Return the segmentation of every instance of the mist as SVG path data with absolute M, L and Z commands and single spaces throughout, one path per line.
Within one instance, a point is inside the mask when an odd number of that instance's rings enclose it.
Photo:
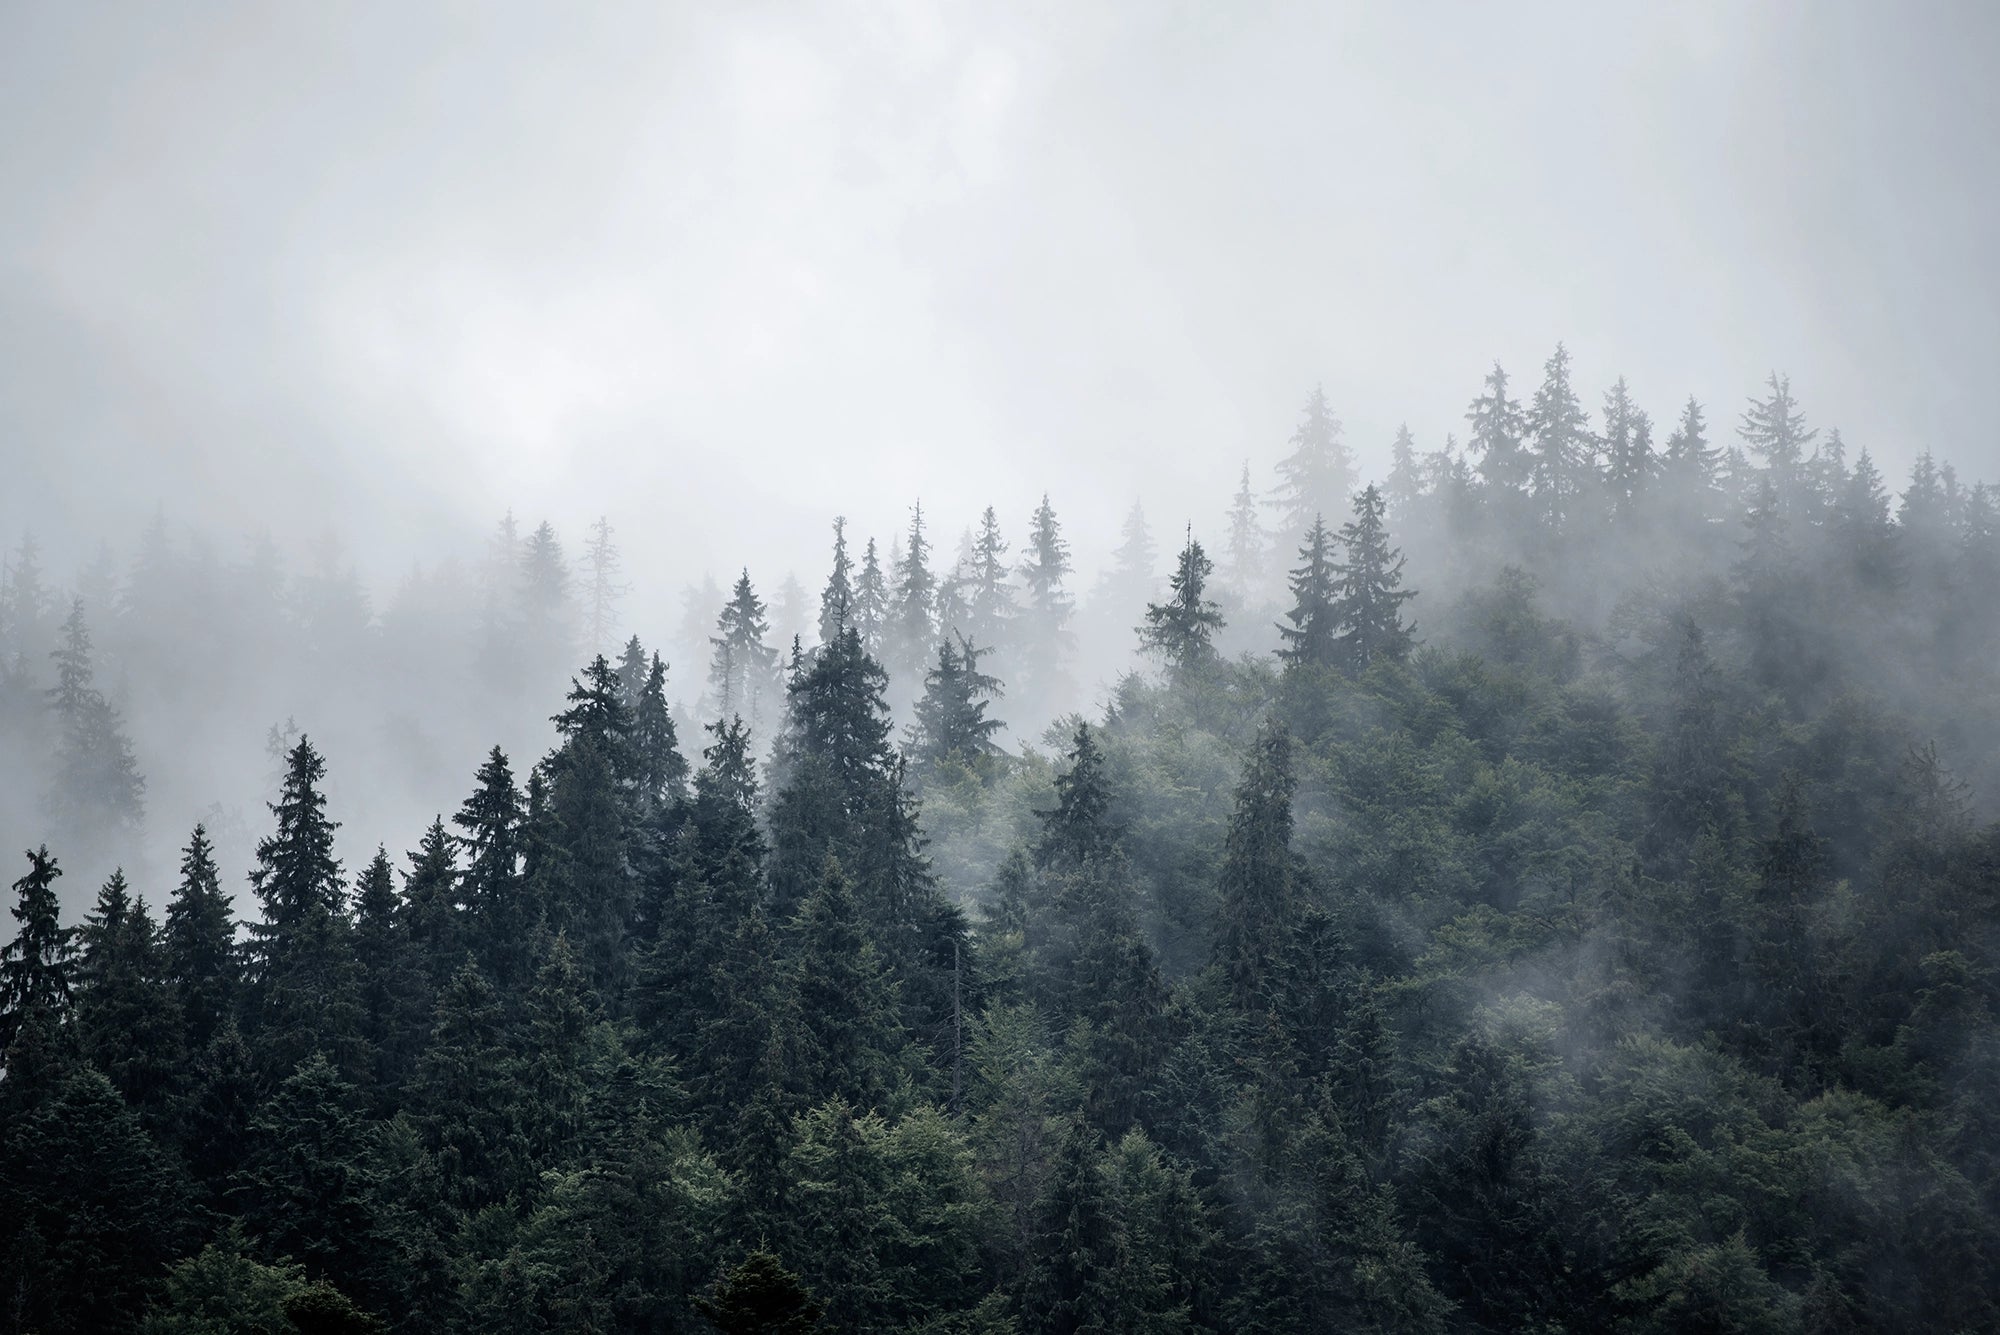
M 26 1274 L 0 1330 L 175 1326 L 258 1293 L 350 1306 L 359 1330 L 734 1328 L 729 1303 L 772 1292 L 839 1329 L 1123 1329 L 1673 1329 L 1704 1311 L 1736 1330 L 1971 1329 L 2000 1318 L 1993 868 L 2000 862 L 2000 454 L 1987 387 L 1999 359 L 2000 13 L 1981 5 L 1093 6 L 88 6 L 28 2 L 0 17 L 0 850 L 31 850 L 0 979 L 0 1164 L 95 1162 L 47 1127 L 90 1126 L 162 1175 L 130 1208 L 174 1223 L 43 1259 L 39 1232 L 72 1228 L 63 1184 L 0 1189 L 0 1267 Z M 296 1130 L 335 1105 L 354 1120 L 355 1237 L 283 1194 Z M 866 1211 L 921 1222 L 842 1251 L 857 1219 L 812 1213 L 876 1154 Z

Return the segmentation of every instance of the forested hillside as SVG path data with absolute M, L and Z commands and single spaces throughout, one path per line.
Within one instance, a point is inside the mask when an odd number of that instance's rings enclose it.
M 1314 392 L 1271 484 L 1242 467 L 1233 506 L 1156 540 L 1142 511 L 1087 590 L 1051 502 L 1011 523 L 987 510 L 946 560 L 920 507 L 890 551 L 837 523 L 817 606 L 794 590 L 778 632 L 747 571 L 701 610 L 703 635 L 668 629 L 604 650 L 619 572 L 607 526 L 574 589 L 551 530 L 507 531 L 484 581 L 448 572 L 376 619 L 338 572 L 298 580 L 292 601 L 192 596 L 199 558 L 153 587 L 92 566 L 71 600 L 17 553 L 0 606 L 0 723 L 9 767 L 49 834 L 21 861 L 0 982 L 0 1331 L 1021 1331 L 1979 1331 L 2000 1328 L 2000 621 L 2000 496 L 1924 453 L 1899 491 L 1772 380 L 1723 428 L 1692 400 L 1657 426 L 1620 381 L 1587 410 L 1560 346 L 1525 399 L 1497 365 L 1465 413 L 1464 444 L 1397 438 L 1380 479 L 1365 479 L 1328 399 Z M 197 825 L 174 871 L 108 877 L 81 921 L 61 910 L 67 847 L 137 848 L 150 777 L 175 771 L 174 746 L 134 747 L 127 711 L 188 723 L 237 701 L 236 737 L 274 742 L 268 809 L 241 838 L 249 880 Z M 410 850 L 385 848 L 330 795 L 410 785 L 408 774 L 353 772 L 309 717 L 320 697 L 386 703 L 373 729 L 430 765 L 466 746 L 447 807 Z M 202 648 L 244 635 L 288 644 L 301 677 L 277 684 Z M 527 730 L 504 703 L 574 671 L 535 705 L 554 732 Z M 114 607 L 111 657 L 92 641 L 93 607 Z M 260 711 L 297 699 L 295 733 Z M 164 535 L 135 571 L 168 570 Z

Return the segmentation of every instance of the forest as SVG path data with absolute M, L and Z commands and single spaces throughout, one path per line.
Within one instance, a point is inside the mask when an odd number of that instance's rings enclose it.
M 1303 1332 L 1976 1332 L 2000 1325 L 2000 493 L 1925 451 L 1898 482 L 1809 417 L 1776 373 L 1717 425 L 1693 398 L 1657 423 L 1620 379 L 1590 407 L 1559 345 L 1529 391 L 1494 365 L 1452 436 L 1426 449 L 1405 429 L 1370 479 L 1324 392 L 1310 394 L 1271 477 L 1213 460 L 1226 508 L 1156 538 L 1139 506 L 1088 587 L 1051 499 L 1026 516 L 972 515 L 955 551 L 920 504 L 887 547 L 835 518 L 820 594 L 694 587 L 687 624 L 632 634 L 616 613 L 633 580 L 601 522 L 573 568 L 553 527 L 504 521 L 486 552 L 414 575 L 379 611 L 336 554 L 293 574 L 266 540 L 236 562 L 166 522 L 58 579 L 31 537 L 12 549 L 0 595 L 0 736 L 8 811 L 42 831 L 14 867 L 0 991 L 0 1325 L 7 1332 Z M 269 767 L 253 813 L 222 801 L 215 752 Z M 384 812 L 449 791 L 405 852 Z

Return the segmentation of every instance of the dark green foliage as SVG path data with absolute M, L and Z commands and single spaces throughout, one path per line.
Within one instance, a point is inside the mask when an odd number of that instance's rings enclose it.
M 1415 591 L 1400 588 L 1404 557 L 1389 544 L 1383 521 L 1385 505 L 1378 488 L 1371 485 L 1355 498 L 1352 517 L 1339 532 L 1346 559 L 1337 565 L 1331 613 L 1340 630 L 1332 648 L 1336 664 L 1350 673 L 1364 673 L 1380 662 L 1398 662 L 1407 656 L 1413 643 L 1413 630 L 1402 621 L 1400 606 L 1415 596 Z
M 717 1282 L 712 1293 L 698 1303 L 700 1311 L 721 1335 L 801 1335 L 819 1328 L 823 1305 L 808 1292 L 795 1274 L 785 1268 L 775 1255 L 758 1249 Z
M 108 1076 L 126 1102 L 152 1126 L 165 1125 L 180 1077 L 183 1057 L 183 1031 L 178 1001 L 167 977 L 159 937 L 142 897 L 130 899 L 121 870 L 114 872 L 82 930 L 77 1015 L 81 1051 L 96 1069 Z
M 999 720 L 986 717 L 990 699 L 1000 694 L 999 680 L 978 670 L 979 661 L 991 651 L 979 648 L 969 639 L 958 635 L 956 645 L 949 639 L 940 644 L 936 665 L 927 673 L 925 694 L 915 706 L 916 728 L 913 758 L 918 769 L 929 772 L 951 764 L 978 769 L 999 750 L 991 737 L 1004 726 Z
M 17 901 L 10 912 L 19 926 L 14 938 L 0 953 L 0 1044 L 0 1052 L 10 1045 L 27 1015 L 41 1011 L 57 1021 L 67 1015 L 72 999 L 71 931 L 61 926 L 54 882 L 63 872 L 45 845 L 27 853 L 30 871 L 12 885 Z
M 221 889 L 214 853 L 204 826 L 197 824 L 181 859 L 179 884 L 165 911 L 163 934 L 164 969 L 174 988 L 186 1031 L 186 1046 L 195 1052 L 206 1046 L 232 1011 L 241 981 L 230 898 Z

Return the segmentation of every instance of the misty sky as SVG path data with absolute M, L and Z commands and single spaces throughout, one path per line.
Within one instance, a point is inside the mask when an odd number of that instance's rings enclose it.
M 1787 369 L 1810 415 L 1901 470 L 1925 443 L 1975 475 L 2000 475 L 1989 388 L 2000 354 L 2000 302 L 1991 240 L 2000 192 L 2000 8 L 1989 4 L 1089 5 L 22 4 L 0 13 L 0 541 L 31 523 L 57 552 L 151 514 L 234 530 L 261 519 L 288 541 L 335 525 L 375 579 L 480 534 L 507 505 L 569 534 L 608 511 L 642 583 L 667 586 L 742 563 L 791 565 L 816 589 L 832 512 L 885 539 L 916 496 L 955 529 L 992 501 L 1017 539 L 1036 492 L 1049 487 L 1084 559 L 1096 560 L 1137 488 L 1162 533 L 1190 517 L 1211 534 L 1244 457 L 1263 475 L 1320 378 L 1372 472 L 1404 417 L 1427 448 L 1452 431 L 1496 355 L 1529 391 L 1553 342 L 1567 339 L 1590 403 L 1621 370 L 1658 419 L 1694 391 L 1724 429 L 1769 368 Z

